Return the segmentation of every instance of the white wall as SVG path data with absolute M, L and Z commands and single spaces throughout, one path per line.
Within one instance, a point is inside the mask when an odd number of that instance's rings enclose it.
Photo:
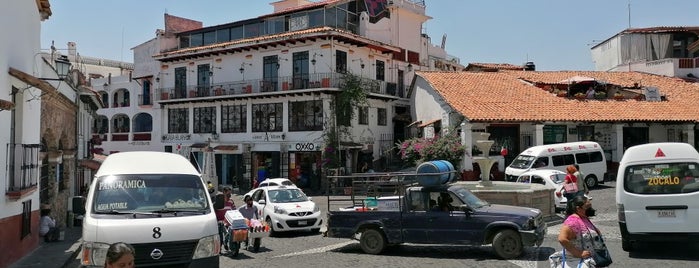
M 9 75 L 7 71 L 11 67 L 41 78 L 39 64 L 40 57 L 35 57 L 40 50 L 41 18 L 35 1 L 6 1 L 0 9 L 0 31 L 3 35 L 5 41 L 0 42 L 0 89 L 0 97 L 4 100 L 11 100 L 12 85 L 22 90 L 28 87 L 25 83 Z M 15 123 L 18 129 L 15 143 L 36 144 L 40 143 L 40 121 L 41 103 L 37 100 L 27 102 L 31 97 L 29 93 L 39 96 L 40 90 L 31 88 L 22 91 L 23 95 L 18 95 L 15 109 L 16 117 L 23 121 Z M 11 111 L 0 111 L 0 140 L 0 163 L 3 167 L 0 173 L 0 196 L 4 196 L 7 187 L 6 166 L 8 162 L 7 155 L 7 145 L 10 141 L 10 131 L 9 126 Z M 31 199 L 33 211 L 39 208 L 39 190 L 32 194 L 17 201 L 10 201 L 6 198 L 0 198 L 0 219 L 22 213 L 22 202 Z
M 608 40 L 591 49 L 591 53 L 592 59 L 595 65 L 595 70 L 600 71 L 608 71 L 613 69 L 617 67 L 622 64 L 621 60 L 620 39 L 618 35 Z

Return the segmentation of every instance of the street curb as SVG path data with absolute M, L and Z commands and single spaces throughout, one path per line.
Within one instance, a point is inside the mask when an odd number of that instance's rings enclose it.
M 78 240 L 78 242 L 74 243 L 72 247 L 71 245 L 71 248 L 77 244 L 79 244 L 78 245 L 75 251 L 73 251 L 69 258 L 65 261 L 61 267 L 62 268 L 66 268 L 71 267 L 72 262 L 75 260 L 81 251 L 82 244 L 81 240 Z

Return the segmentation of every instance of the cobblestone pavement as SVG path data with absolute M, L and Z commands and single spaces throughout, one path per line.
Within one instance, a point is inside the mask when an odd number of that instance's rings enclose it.
M 426 267 L 437 265 L 441 268 L 446 267 L 549 267 L 548 256 L 561 248 L 557 241 L 560 223 L 549 227 L 547 236 L 542 247 L 528 249 L 524 255 L 514 260 L 498 260 L 488 246 L 478 247 L 443 245 L 402 245 L 390 248 L 380 255 L 371 255 L 362 253 L 358 243 L 352 240 L 329 238 L 324 237 L 320 234 L 302 233 L 290 233 L 263 239 L 260 252 L 254 253 L 244 250 L 236 258 L 221 256 L 221 267 L 386 267 Z M 593 221 L 604 234 L 609 248 L 614 259 L 614 267 L 658 266 L 673 267 L 696 267 L 699 258 L 695 253 L 699 249 L 699 245 L 647 245 L 639 252 L 631 254 L 622 251 L 616 213 L 614 182 L 608 183 L 591 191 L 592 200 L 598 216 L 594 217 Z M 314 201 L 322 206 L 322 211 L 327 211 L 325 196 L 314 196 Z

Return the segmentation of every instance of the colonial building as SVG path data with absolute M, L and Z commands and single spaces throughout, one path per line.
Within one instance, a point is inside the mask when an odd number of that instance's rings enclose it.
M 500 157 L 500 171 L 519 153 L 530 146 L 575 141 L 597 141 L 603 147 L 608 161 L 618 162 L 627 147 L 652 142 L 686 142 L 693 145 L 697 144 L 696 126 L 699 119 L 699 110 L 695 103 L 699 95 L 699 84 L 678 78 L 635 72 L 601 72 L 567 71 L 548 72 L 499 70 L 490 72 L 418 72 L 414 86 L 410 92 L 411 104 L 415 107 L 413 117 L 420 121 L 414 125 L 423 127 L 422 133 L 432 133 L 455 127 L 461 132 L 463 142 L 473 150 L 473 132 L 488 132 L 495 143 L 489 154 L 499 156 L 501 151 L 505 152 L 504 157 Z M 474 150 L 465 159 L 461 169 L 468 170 L 472 168 L 471 156 L 481 153 Z M 592 95 L 584 94 L 591 88 L 596 92 Z
M 632 28 L 624 30 L 592 47 L 591 51 L 596 71 L 636 71 L 668 76 L 685 78 L 696 81 L 699 77 L 699 27 L 651 27 L 649 28 Z
M 391 152 L 396 142 L 406 137 L 405 128 L 411 121 L 407 90 L 416 70 L 463 70 L 457 58 L 448 55 L 442 46 L 431 45 L 431 37 L 422 32 L 422 24 L 431 18 L 425 14 L 425 1 L 406 0 L 384 1 L 356 0 L 330 0 L 315 2 L 295 0 L 273 2 L 274 12 L 257 17 L 215 26 L 204 27 L 200 22 L 165 14 L 165 29 L 157 31 L 155 38 L 134 48 L 135 64 L 134 80 L 139 84 L 118 86 L 154 100 L 151 107 L 138 106 L 138 113 L 144 116 L 102 112 L 109 127 L 107 138 L 102 144 L 105 152 L 145 148 L 176 152 L 187 156 L 202 169 L 205 177 L 215 183 L 236 185 L 243 191 L 253 186 L 255 180 L 274 177 L 288 177 L 303 187 L 319 189 L 324 167 L 324 150 L 335 152 L 347 172 L 357 171 L 361 163 L 368 162 L 376 169 L 386 168 L 393 156 Z M 341 118 L 348 127 L 347 135 L 332 136 L 337 123 L 332 116 L 339 93 L 343 91 L 347 77 L 357 77 L 360 85 L 367 94 L 367 102 L 356 108 L 354 118 Z M 146 113 L 153 118 L 152 128 L 134 128 L 147 120 Z M 117 128 L 118 122 L 127 122 L 131 128 Z M 143 139 L 145 132 L 152 133 L 147 145 Z M 338 140 L 334 145 L 328 142 L 334 138 Z
M 40 42 L 41 22 L 53 15 L 48 0 L 38 1 L 9 1 L 0 10 L 0 16 L 5 23 L 0 24 L 0 30 L 6 38 L 11 38 L 12 42 L 4 42 L 0 49 L 0 132 L 0 161 L 3 167 L 0 173 L 0 237 L 0 267 L 6 267 L 37 247 L 39 240 L 38 232 L 39 228 L 39 168 L 41 100 L 34 97 L 56 90 L 53 86 L 38 78 L 51 73 L 43 73 L 43 60 L 40 56 Z

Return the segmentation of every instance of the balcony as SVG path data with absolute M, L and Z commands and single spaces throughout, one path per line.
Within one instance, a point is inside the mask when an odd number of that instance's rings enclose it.
M 157 89 L 156 97 L 158 101 L 223 97 L 239 95 L 289 91 L 318 88 L 339 88 L 343 80 L 344 75 L 339 73 L 319 73 L 315 74 L 307 74 L 299 76 L 288 76 L 264 79 L 240 80 L 226 82 L 213 84 L 209 86 L 200 86 L 192 85 L 182 88 L 161 88 Z M 361 78 L 362 83 L 367 91 L 374 94 L 404 98 L 404 87 L 397 84 L 373 79 Z
M 152 94 L 139 94 L 138 97 L 138 101 L 139 101 L 138 105 L 141 106 L 148 106 L 153 104 L 152 101 Z

